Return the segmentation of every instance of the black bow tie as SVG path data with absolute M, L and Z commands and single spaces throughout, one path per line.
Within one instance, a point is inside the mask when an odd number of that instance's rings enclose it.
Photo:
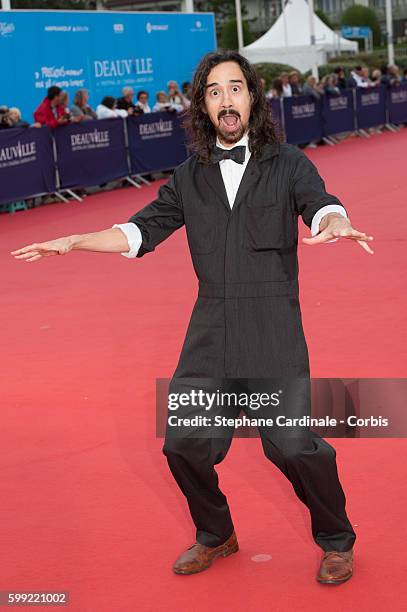
M 236 146 L 230 149 L 223 149 L 217 146 L 215 146 L 212 151 L 211 159 L 211 163 L 216 163 L 222 160 L 226 159 L 230 159 L 240 164 L 244 164 L 245 158 L 246 146 Z

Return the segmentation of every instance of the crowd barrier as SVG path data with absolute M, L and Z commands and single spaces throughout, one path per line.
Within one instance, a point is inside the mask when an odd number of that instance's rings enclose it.
M 0 204 L 21 200 L 30 197 L 103 184 L 113 180 L 123 178 L 140 177 L 144 174 L 174 168 L 188 157 L 185 135 L 179 115 L 168 112 L 133 117 L 92 121 L 61 126 L 54 130 L 47 128 L 32 128 L 0 130 Z M 407 83 L 388 89 L 381 87 L 347 90 L 336 96 L 325 95 L 320 99 L 304 96 L 270 100 L 272 113 L 283 129 L 287 143 L 304 144 L 345 132 L 352 132 L 382 125 L 407 123 Z

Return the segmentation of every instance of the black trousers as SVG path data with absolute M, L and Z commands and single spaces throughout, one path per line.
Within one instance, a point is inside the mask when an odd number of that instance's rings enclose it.
M 214 467 L 224 459 L 230 447 L 234 432 L 234 426 L 228 425 L 218 428 L 213 425 L 215 415 L 235 419 L 242 409 L 249 418 L 260 419 L 281 413 L 288 417 L 309 414 L 309 379 L 292 381 L 238 380 L 193 379 L 173 379 L 170 386 L 170 393 L 186 393 L 198 388 L 211 391 L 217 388 L 224 392 L 242 392 L 242 388 L 248 393 L 277 389 L 285 394 L 286 401 L 274 410 L 268 406 L 253 410 L 233 404 L 212 406 L 210 410 L 194 405 L 184 406 L 181 412 L 183 419 L 211 415 L 212 425 L 174 428 L 167 425 L 166 437 L 162 451 L 167 459 L 169 467 L 179 487 L 187 500 L 192 518 L 196 527 L 196 540 L 202 544 L 212 547 L 218 546 L 227 540 L 233 532 L 234 527 L 226 497 L 220 489 L 218 475 Z M 313 539 L 324 550 L 347 551 L 353 546 L 356 536 L 345 510 L 346 499 L 338 477 L 335 449 L 317 434 L 307 427 L 278 432 L 274 426 L 258 426 L 264 453 L 269 460 L 281 470 L 291 483 L 297 496 L 309 509 Z M 175 419 L 173 411 L 167 413 Z

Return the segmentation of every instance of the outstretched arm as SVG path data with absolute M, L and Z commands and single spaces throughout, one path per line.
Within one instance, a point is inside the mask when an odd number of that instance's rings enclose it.
M 112 253 L 129 252 L 129 245 L 125 235 L 119 228 L 111 228 L 94 233 L 71 235 L 40 243 L 34 243 L 11 252 L 16 259 L 21 259 L 29 262 L 38 260 L 44 257 L 56 255 L 63 255 L 73 250 L 77 250 Z
M 147 253 L 154 251 L 156 246 L 158 245 L 184 224 L 183 208 L 174 173 L 166 184 L 160 186 L 157 198 L 132 216 L 126 224 L 115 224 L 112 228 L 93 233 L 68 236 L 45 242 L 32 244 L 11 252 L 15 258 L 27 261 L 36 261 L 44 257 L 54 255 L 62 255 L 74 250 L 114 253 L 120 253 L 131 258 L 140 257 Z
M 368 243 L 374 238 L 352 227 L 350 220 L 338 211 L 342 206 L 338 198 L 326 192 L 324 182 L 313 163 L 301 151 L 298 155 L 297 164 L 293 175 L 291 188 L 297 210 L 302 217 L 305 224 L 312 229 L 313 238 L 302 238 L 305 244 L 312 245 L 336 241 L 340 238 L 347 238 L 357 242 L 368 254 L 374 254 Z M 328 213 L 319 219 L 319 211 Z M 312 227 L 318 219 L 318 227 Z

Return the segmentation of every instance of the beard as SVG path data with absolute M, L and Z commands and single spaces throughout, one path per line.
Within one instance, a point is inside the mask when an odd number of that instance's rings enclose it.
M 233 144 L 239 141 L 243 136 L 247 129 L 247 125 L 243 125 L 240 117 L 240 113 L 232 109 L 228 109 L 220 112 L 218 116 L 218 125 L 214 126 L 217 135 L 221 141 L 229 144 Z

